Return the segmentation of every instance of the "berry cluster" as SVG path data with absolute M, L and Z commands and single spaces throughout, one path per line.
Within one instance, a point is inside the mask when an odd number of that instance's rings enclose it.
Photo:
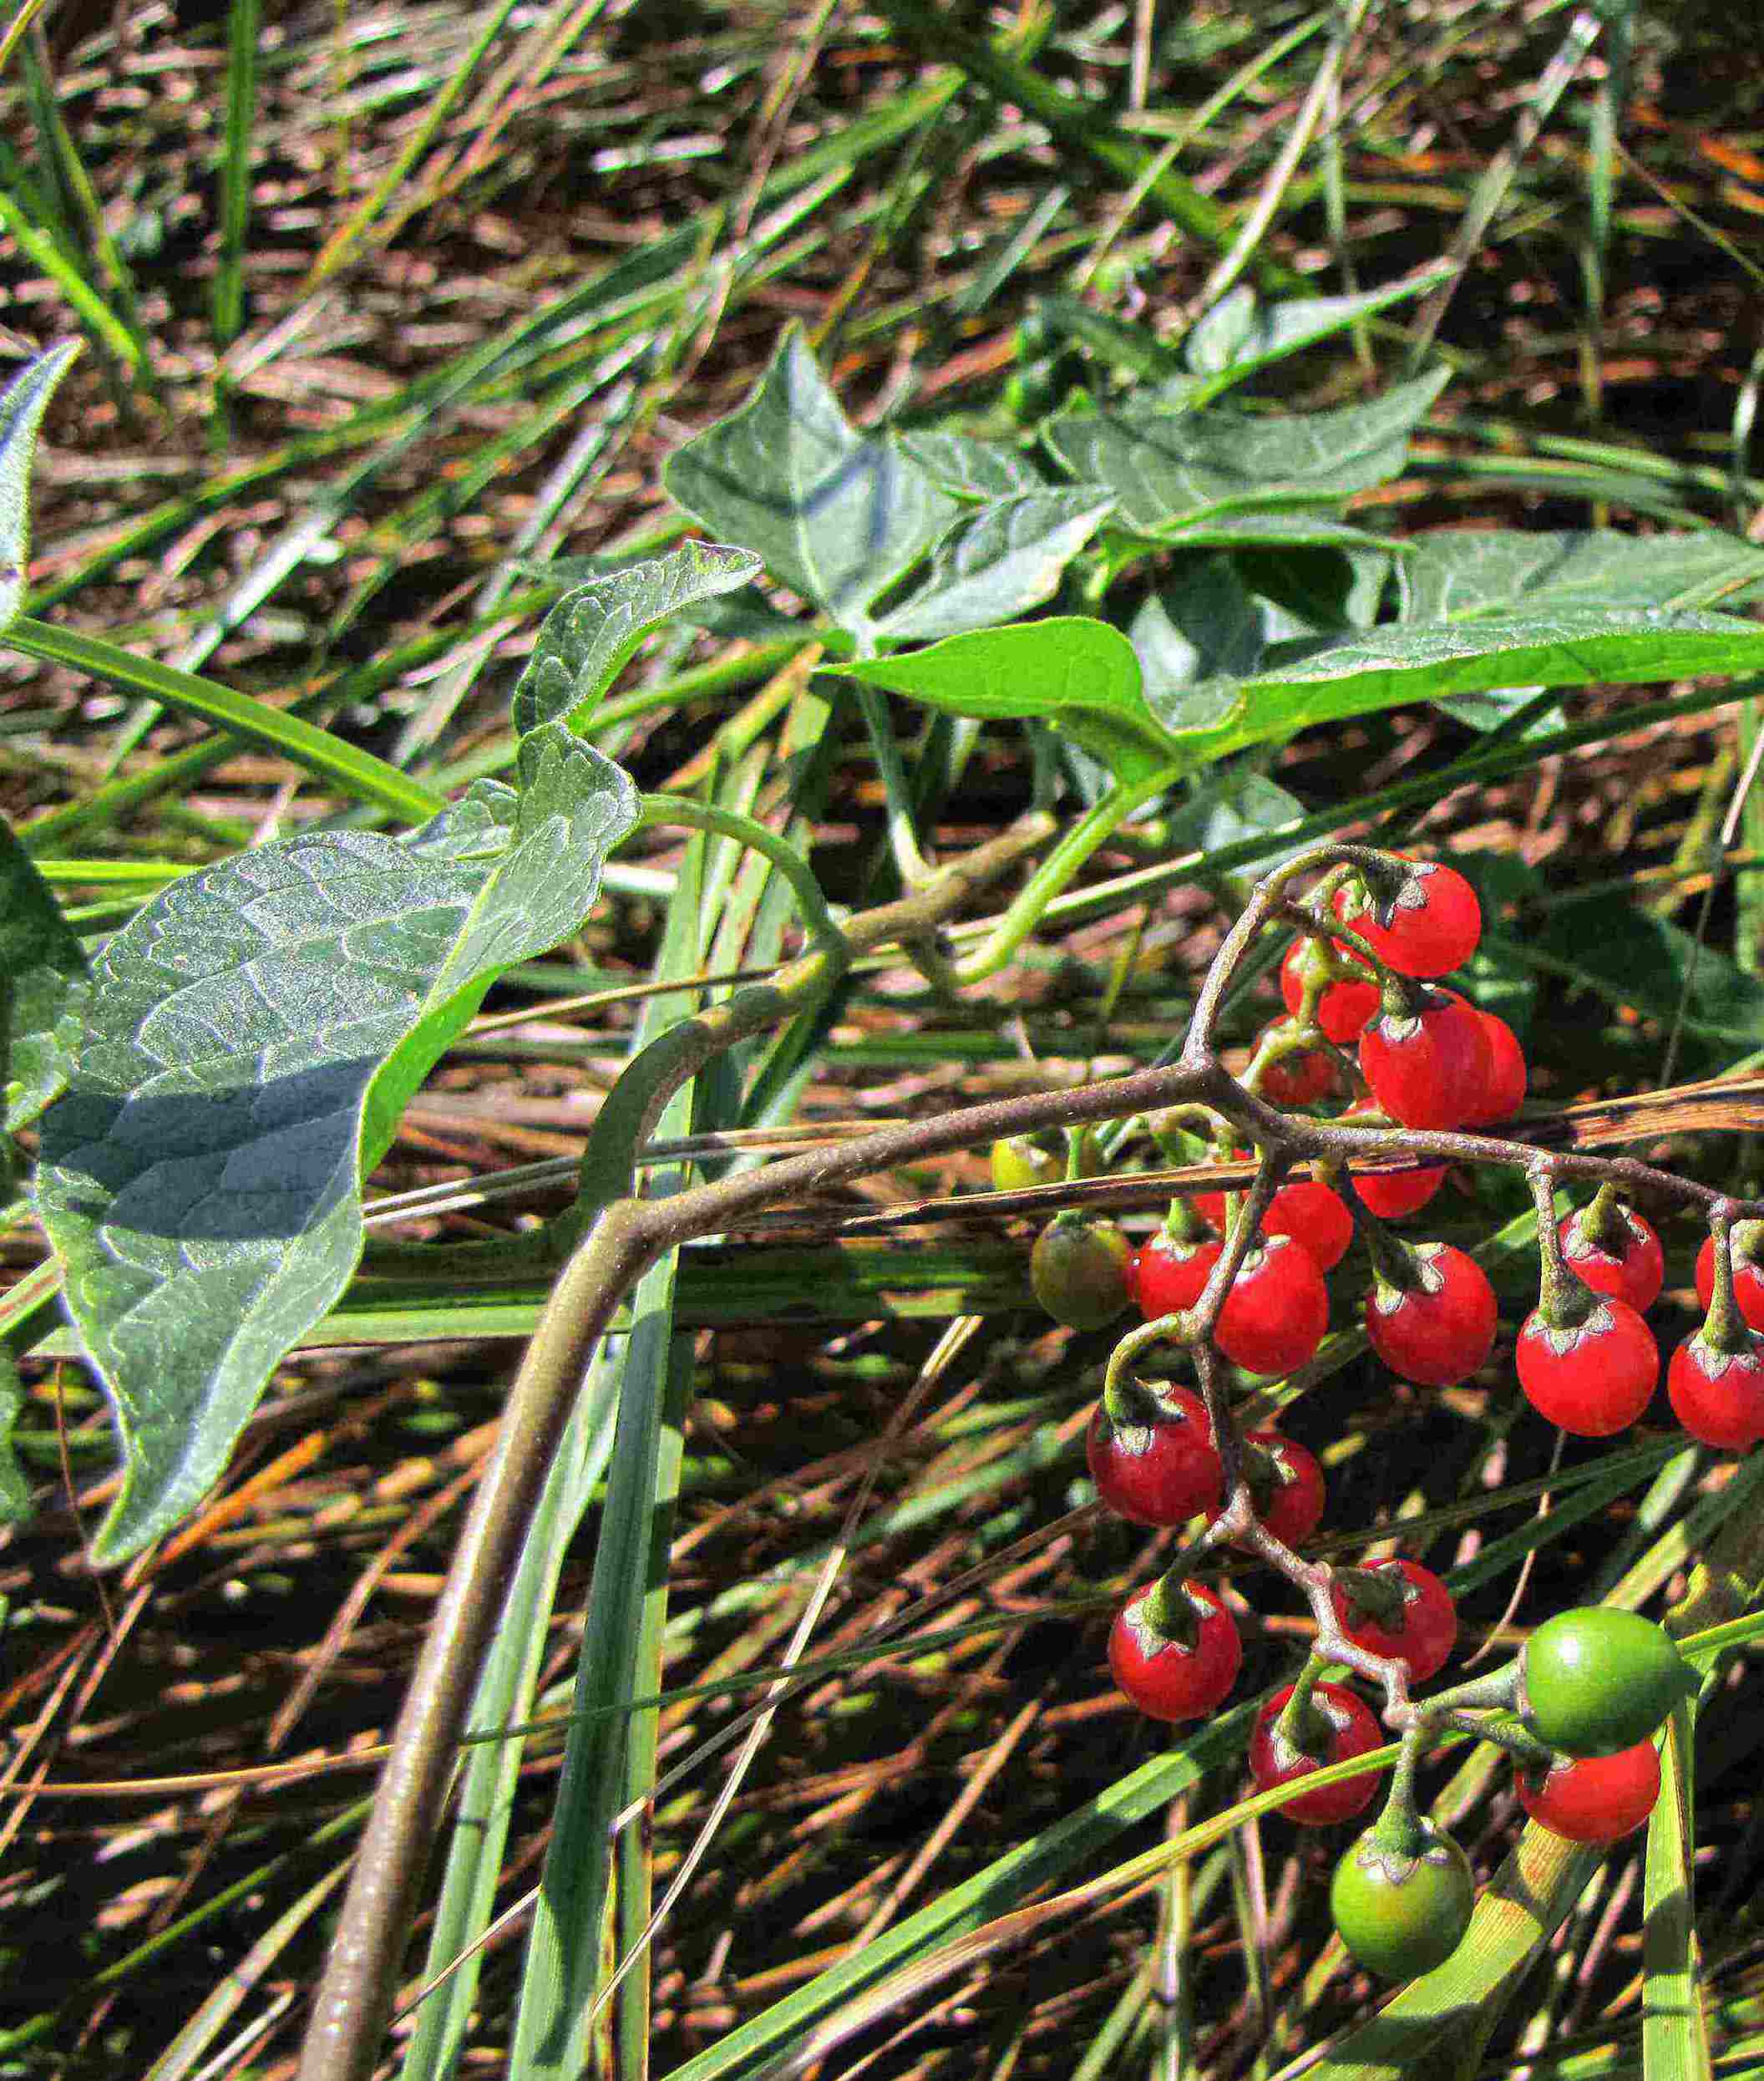
M 1152 1718 L 1179 1723 L 1212 1713 L 1234 1688 L 1243 1651 L 1231 1611 L 1194 1572 L 1204 1557 L 1229 1546 L 1261 1558 L 1304 1591 L 1317 1622 L 1316 1642 L 1300 1676 L 1264 1702 L 1254 1718 L 1248 1764 L 1260 1790 L 1296 1787 L 1278 1809 L 1302 1825 L 1332 1825 L 1365 1809 L 1379 1783 L 1370 1769 L 1303 1789 L 1305 1779 L 1376 1750 L 1385 1738 L 1365 1700 L 1321 1672 L 1334 1663 L 1380 1686 L 1401 1752 L 1384 1810 L 1340 1863 L 1331 1896 L 1338 1930 L 1361 1963 L 1396 1977 L 1428 1970 L 1453 1950 L 1470 1918 L 1474 1886 L 1462 1851 L 1418 1815 L 1412 1781 L 1427 1733 L 1444 1724 L 1467 1727 L 1514 1752 L 1518 1799 L 1540 1824 L 1579 1842 L 1613 1842 L 1646 1818 L 1660 1787 L 1653 1737 L 1686 1680 L 1670 1638 L 1637 1615 L 1599 1608 L 1566 1613 L 1539 1627 L 1515 1664 L 1421 1702 L 1410 1697 L 1450 1659 L 1457 1622 L 1446 1585 L 1417 1562 L 1394 1556 L 1341 1570 L 1299 1558 L 1325 1507 L 1324 1474 L 1310 1452 L 1276 1430 L 1240 1431 L 1225 1398 L 1224 1361 L 1254 1376 L 1284 1377 L 1310 1362 L 1330 1326 L 1328 1280 L 1360 1237 L 1368 1265 L 1361 1315 L 1371 1348 L 1395 1375 L 1421 1388 L 1453 1388 L 1487 1366 L 1498 1330 L 1495 1292 L 1475 1258 L 1442 1241 L 1410 1242 L 1389 1231 L 1431 1203 L 1452 1160 L 1518 1162 L 1530 1175 L 1538 1212 L 1540 1293 L 1518 1332 L 1514 1367 L 1522 1394 L 1549 1422 L 1584 1438 L 1612 1436 L 1642 1415 L 1660 1378 L 1660 1354 L 1643 1317 L 1661 1293 L 1665 1267 L 1659 1235 L 1619 1192 L 1618 1165 L 1549 1159 L 1483 1134 L 1513 1119 L 1524 1100 L 1527 1064 L 1510 1027 L 1439 982 L 1476 952 L 1482 925 L 1474 890 L 1450 866 L 1336 846 L 1270 878 L 1222 950 L 1201 995 L 1184 1059 L 1207 1064 L 1223 986 L 1255 933 L 1275 921 L 1298 927 L 1279 974 L 1285 1013 L 1258 1033 L 1241 1077 L 1211 1076 L 1207 1099 L 1143 1124 L 1171 1160 L 1193 1162 L 1180 1133 L 1201 1131 L 1214 1162 L 1257 1165 L 1248 1188 L 1190 1191 L 1137 1252 L 1113 1224 L 1064 1212 L 1038 1238 L 1030 1266 L 1035 1292 L 1057 1320 L 1093 1330 L 1135 1306 L 1145 1323 L 1117 1344 L 1087 1437 L 1088 1465 L 1102 1505 L 1138 1525 L 1199 1528 L 1167 1573 L 1132 1595 L 1111 1627 L 1108 1658 L 1121 1691 Z M 1717 1200 L 1696 1276 L 1706 1320 L 1670 1359 L 1666 1388 L 1676 1418 L 1701 1443 L 1744 1450 L 1764 1440 L 1764 1226 Z M 1087 1135 L 1072 1134 L 1065 1162 L 1026 1143 L 996 1148 L 993 1180 L 1002 1189 L 1094 1174 L 1100 1161 Z M 1187 1351 L 1196 1388 L 1138 1376 L 1138 1355 L 1160 1342 Z M 1563 1171 L 1601 1180 L 1589 1201 L 1558 1218 L 1557 1181 Z M 1284 893 L 1295 870 L 1326 867 L 1302 903 Z M 1301 1112 L 1344 1099 L 1332 1121 Z

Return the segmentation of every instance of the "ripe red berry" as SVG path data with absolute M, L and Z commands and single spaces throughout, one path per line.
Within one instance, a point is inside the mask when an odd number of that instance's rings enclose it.
M 1527 1067 L 1521 1046 L 1511 1027 L 1497 1015 L 1478 1010 L 1477 1013 L 1488 1044 L 1488 1079 L 1483 1095 L 1463 1117 L 1462 1124 L 1471 1128 L 1487 1127 L 1507 1121 L 1518 1112 L 1524 1099 L 1528 1081 Z
M 1519 1800 L 1529 1815 L 1550 1831 L 1574 1842 L 1609 1844 L 1631 1833 L 1648 1818 L 1657 1800 L 1660 1787 L 1660 1759 L 1651 1739 L 1611 1754 L 1577 1759 L 1558 1757 L 1544 1772 L 1521 1771 L 1515 1782 Z
M 1435 1675 L 1449 1657 L 1457 1637 L 1457 1617 L 1451 1596 L 1439 1578 L 1417 1562 L 1401 1557 L 1388 1557 L 1338 1576 L 1332 1592 L 1337 1619 L 1347 1637 L 1371 1653 L 1406 1662 L 1412 1683 L 1424 1683 Z M 1356 1596 L 1361 1592 L 1360 1577 L 1393 1577 L 1402 1598 L 1398 1623 L 1374 1616 L 1367 1603 L 1356 1606 Z
M 1315 1456 L 1304 1446 L 1272 1429 L 1250 1432 L 1244 1438 L 1246 1469 L 1257 1514 L 1265 1527 L 1285 1546 L 1296 1546 L 1308 1538 L 1322 1518 L 1326 1500 L 1326 1486 L 1321 1469 Z
M 1423 1209 L 1436 1195 L 1447 1174 L 1445 1165 L 1424 1165 L 1401 1171 L 1371 1174 L 1353 1170 L 1351 1175 L 1361 1200 L 1370 1212 L 1386 1221 L 1401 1221 Z
M 1260 1094 L 1269 1104 L 1280 1109 L 1312 1105 L 1336 1091 L 1338 1085 L 1337 1065 L 1330 1054 L 1321 1048 L 1310 1048 L 1288 1054 L 1265 1066 L 1260 1076 Z M 1257 1048 L 1271 1032 L 1285 1025 L 1285 1021 L 1275 1021 L 1265 1027 L 1256 1036 L 1255 1045 Z
M 1102 1502 L 1117 1515 L 1138 1524 L 1162 1527 L 1180 1525 L 1199 1512 L 1215 1513 L 1222 1503 L 1222 1467 L 1202 1398 L 1191 1390 L 1171 1387 L 1155 1391 L 1142 1389 L 1148 1406 L 1146 1423 L 1114 1421 L 1100 1401 L 1092 1414 L 1087 1437 L 1087 1459 Z
M 1184 1311 L 1194 1306 L 1219 1255 L 1221 1245 L 1210 1238 L 1189 1242 L 1160 1229 L 1137 1253 L 1134 1281 L 1136 1302 L 1147 1321 Z
M 1624 1301 L 1640 1312 L 1645 1312 L 1658 1297 L 1665 1281 L 1662 1244 L 1650 1223 L 1633 1210 L 1614 1202 L 1609 1209 L 1613 1220 L 1621 1223 L 1622 1234 L 1616 1249 L 1586 1233 L 1587 1208 L 1564 1216 L 1559 1225 L 1559 1237 L 1568 1268 L 1592 1290 Z
M 1701 1443 L 1722 1449 L 1746 1451 L 1764 1439 L 1764 1336 L 1747 1328 L 1746 1347 L 1736 1352 L 1724 1352 L 1706 1341 L 1701 1331 L 1680 1344 L 1671 1358 L 1667 1373 L 1667 1392 L 1674 1412 L 1685 1430 Z
M 1322 1272 L 1333 1269 L 1346 1252 L 1353 1237 L 1353 1219 L 1341 1197 L 1320 1181 L 1302 1179 L 1280 1188 L 1274 1195 L 1262 1224 L 1265 1236 L 1285 1235 L 1300 1243 Z
M 1261 1225 L 1264 1236 L 1286 1235 L 1302 1243 L 1320 1270 L 1326 1272 L 1337 1264 L 1352 1241 L 1353 1218 L 1341 1196 L 1317 1180 L 1300 1178 L 1276 1190 Z M 1226 1196 L 1223 1192 L 1194 1194 L 1190 1203 L 1200 1216 L 1223 1231 L 1226 1221 Z M 1249 1161 L 1248 1151 L 1237 1151 L 1237 1160 Z
M 1533 1310 L 1520 1330 L 1515 1354 L 1519 1383 L 1528 1399 L 1547 1419 L 1577 1437 L 1610 1436 L 1633 1424 L 1646 1408 L 1659 1378 L 1660 1356 L 1653 1337 L 1637 1311 L 1621 1300 L 1600 1296 L 1595 1308 L 1572 1328 L 1551 1329 L 1541 1310 Z
M 1367 1021 L 1378 1013 L 1381 997 L 1380 986 L 1372 982 L 1342 981 L 1329 983 L 1319 996 L 1315 1020 L 1328 1039 L 1341 1046 L 1356 1040 Z M 1295 941 L 1283 960 L 1280 972 L 1281 995 L 1289 1013 L 1296 1017 L 1302 1008 L 1304 992 L 1303 965 L 1306 952 L 1315 942 L 1303 936 Z
M 1281 1731 L 1277 1723 L 1295 1687 L 1285 1686 L 1259 1709 L 1249 1743 L 1248 1764 L 1259 1789 L 1265 1790 L 1298 1780 L 1321 1769 L 1363 1755 L 1382 1745 L 1383 1737 L 1371 1711 L 1355 1693 L 1340 1685 L 1319 1681 L 1311 1692 L 1310 1703 L 1327 1729 L 1326 1739 L 1312 1749 L 1294 1744 Z M 1313 1826 L 1331 1825 L 1356 1815 L 1371 1801 L 1378 1784 L 1377 1774 L 1371 1772 L 1299 1795 L 1281 1804 L 1277 1810 L 1296 1823 Z
M 1356 881 L 1338 889 L 1333 903 L 1336 916 L 1356 930 L 1392 968 L 1412 977 L 1432 978 L 1458 968 L 1474 953 L 1481 936 L 1481 911 L 1473 888 L 1458 871 L 1437 862 L 1409 862 L 1391 901 L 1380 904 Z
M 1235 1683 L 1241 1661 L 1241 1646 L 1235 1624 L 1216 1596 L 1204 1586 L 1189 1581 L 1177 1593 L 1188 1600 L 1194 1644 L 1187 1646 L 1162 1632 L 1143 1607 L 1158 1586 L 1153 1583 L 1134 1593 L 1114 1621 L 1108 1640 L 1108 1660 L 1116 1683 L 1132 1703 L 1149 1717 L 1172 1723 L 1204 1717 L 1222 1703 Z
M 1754 1329 L 1764 1330 L 1764 1266 L 1756 1253 L 1764 1242 L 1764 1224 L 1748 1221 L 1736 1224 L 1731 1231 L 1731 1245 L 1735 1297 L 1746 1322 Z M 1704 1241 L 1695 1266 L 1695 1281 L 1699 1305 L 1706 1311 L 1713 1297 L 1715 1246 L 1712 1236 Z
M 1251 1373 L 1269 1376 L 1287 1373 L 1312 1358 L 1327 1327 L 1328 1297 L 1323 1277 L 1308 1251 L 1288 1236 L 1264 1237 L 1247 1256 L 1221 1307 L 1213 1337 L 1224 1356 Z
M 1400 1171 L 1370 1173 L 1351 1165 L 1351 1174 L 1362 1202 L 1373 1215 L 1387 1221 L 1401 1220 L 1417 1211 L 1429 1203 L 1445 1179 L 1446 1165 L 1429 1164 Z M 1374 1107 L 1362 1100 L 1350 1107 L 1341 1117 L 1344 1124 L 1386 1126 L 1390 1122 Z
M 1476 1373 L 1487 1361 L 1496 1332 L 1498 1306 L 1488 1278 L 1474 1259 L 1452 1246 L 1432 1242 L 1405 1251 L 1416 1282 L 1404 1289 L 1380 1277 L 1366 1301 L 1366 1327 L 1374 1349 L 1398 1377 L 1423 1386 L 1452 1387 Z
M 1366 1025 L 1359 1042 L 1358 1063 L 1380 1109 L 1397 1124 L 1422 1130 L 1457 1128 L 1482 1100 L 1490 1082 L 1489 1043 L 1479 1014 L 1455 993 L 1429 989 L 1418 992 L 1413 1013 L 1395 1014 L 1386 1010 Z

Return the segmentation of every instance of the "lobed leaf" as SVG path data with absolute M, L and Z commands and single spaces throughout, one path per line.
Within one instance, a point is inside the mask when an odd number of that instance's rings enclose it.
M 1417 622 L 1452 620 L 1523 610 L 1533 613 L 1597 608 L 1630 610 L 1753 596 L 1764 587 L 1764 550 L 1714 530 L 1634 535 L 1608 530 L 1538 530 L 1437 531 L 1417 537 L 1400 569 L 1404 619 Z
M 1067 566 L 1106 520 L 1113 503 L 1085 490 L 1043 490 L 991 500 L 939 545 L 922 586 L 906 602 L 883 617 L 879 626 L 890 641 L 926 641 L 987 627 L 1026 612 L 1053 596 Z
M 358 831 L 310 833 L 242 855 L 169 887 L 112 939 L 95 963 L 85 1035 L 63 1099 L 46 1115 L 37 1185 L 38 1208 L 65 1269 L 67 1306 L 111 1403 L 126 1455 L 123 1490 L 94 1546 L 99 1561 L 120 1560 L 175 1522 L 211 1485 L 276 1363 L 341 1296 L 361 1251 L 361 1180 L 384 1149 L 405 1099 L 467 1022 L 498 973 L 569 936 L 594 901 L 606 853 L 636 821 L 636 790 L 618 768 L 551 723 L 521 742 L 518 789 L 486 782 L 405 840 Z
M 737 412 L 675 452 L 663 469 L 669 494 L 716 535 L 757 551 L 783 582 L 848 627 L 861 622 L 873 601 L 912 569 L 957 516 L 961 509 L 894 440 L 862 436 L 852 428 L 822 375 L 799 325 L 790 326 L 753 395 Z

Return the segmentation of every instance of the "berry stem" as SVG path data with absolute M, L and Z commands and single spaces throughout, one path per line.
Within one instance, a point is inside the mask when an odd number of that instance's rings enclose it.
M 1599 1186 L 1594 1198 L 1577 1216 L 1578 1232 L 1586 1241 L 1612 1256 L 1621 1259 L 1626 1256 L 1634 1238 L 1625 1217 L 1625 1204 L 1615 1182 L 1609 1180 Z
M 1316 1708 L 1313 1698 L 1314 1689 L 1326 1665 L 1314 1654 L 1308 1657 L 1275 1723 L 1279 1737 L 1296 1753 L 1306 1755 L 1327 1754 L 1332 1728 L 1324 1715 Z
M 1703 1343 L 1715 1352 L 1731 1355 L 1747 1350 L 1751 1336 L 1736 1299 L 1732 1265 L 1732 1233 L 1736 1209 L 1731 1202 L 1722 1199 L 1710 1211 L 1709 1225 L 1714 1244 L 1713 1285 L 1710 1305 L 1700 1335 Z
M 1384 1806 L 1370 1832 L 1380 1850 L 1396 1858 L 1417 1859 L 1424 1852 L 1430 1841 L 1416 1799 L 1416 1779 L 1421 1753 L 1427 1740 L 1423 1722 L 1418 1718 L 1403 1729 L 1399 1752 Z
M 1586 1321 L 1599 1306 L 1599 1297 L 1574 1276 L 1564 1261 L 1558 1232 L 1555 1204 L 1556 1170 L 1554 1163 L 1533 1160 L 1528 1166 L 1528 1177 L 1536 1210 L 1540 1267 L 1539 1314 L 1549 1328 L 1558 1332 L 1573 1330 Z

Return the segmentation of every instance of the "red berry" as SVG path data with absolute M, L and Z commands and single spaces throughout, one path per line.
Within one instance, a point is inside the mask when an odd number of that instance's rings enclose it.
M 1549 1420 L 1576 1436 L 1604 1437 L 1625 1429 L 1644 1413 L 1658 1381 L 1660 1359 L 1653 1337 L 1637 1311 L 1621 1300 L 1599 1296 L 1598 1306 L 1582 1322 L 1569 1330 L 1551 1330 L 1539 1310 L 1533 1310 L 1519 1332 L 1515 1361 L 1520 1384 L 1528 1401 Z
M 1314 1354 L 1327 1327 L 1328 1296 L 1321 1272 L 1306 1250 L 1288 1236 L 1265 1236 L 1249 1254 L 1225 1299 L 1214 1329 L 1214 1342 L 1227 1358 L 1252 1373 L 1269 1376 L 1284 1374 L 1306 1363 Z
M 1087 1437 L 1087 1458 L 1102 1502 L 1118 1515 L 1138 1524 L 1163 1527 L 1179 1525 L 1200 1512 L 1215 1513 L 1222 1503 L 1222 1468 L 1203 1400 L 1191 1390 L 1168 1387 L 1156 1394 L 1164 1417 L 1142 1424 L 1114 1422 L 1100 1402 L 1092 1414 Z
M 1336 1091 L 1338 1082 L 1337 1066 L 1333 1058 L 1322 1048 L 1311 1048 L 1288 1054 L 1265 1066 L 1260 1076 L 1260 1094 L 1267 1104 L 1281 1109 L 1312 1105 Z M 1270 1033 L 1286 1025 L 1285 1021 L 1275 1021 L 1261 1029 L 1255 1040 L 1257 1049 Z
M 1620 1218 L 1625 1231 L 1620 1255 L 1584 1234 L 1583 1227 L 1584 1209 L 1564 1216 L 1559 1224 L 1558 1235 L 1568 1267 L 1582 1282 L 1596 1292 L 1625 1301 L 1639 1312 L 1645 1312 L 1659 1296 L 1664 1282 L 1664 1254 L 1657 1233 L 1645 1218 L 1628 1207 L 1616 1206 L 1614 1211 Z
M 1135 1294 L 1140 1311 L 1148 1322 L 1194 1306 L 1220 1253 L 1221 1245 L 1211 1239 L 1188 1242 L 1161 1230 L 1143 1246 L 1136 1256 Z
M 1301 1242 L 1322 1271 L 1334 1268 L 1352 1241 L 1353 1218 L 1339 1195 L 1315 1180 L 1301 1179 L 1280 1188 L 1273 1195 L 1261 1226 L 1265 1236 L 1287 1235 Z M 1200 1216 L 1223 1231 L 1226 1223 L 1226 1196 L 1223 1192 L 1193 1195 L 1191 1203 Z M 1247 1151 L 1237 1151 L 1238 1160 L 1249 1161 Z
M 1113 1622 L 1108 1642 L 1108 1662 L 1118 1688 L 1141 1712 L 1159 1720 L 1176 1723 L 1206 1716 L 1224 1701 L 1237 1679 L 1242 1649 L 1234 1622 L 1214 1594 L 1202 1585 L 1187 1581 L 1178 1593 L 1187 1597 L 1196 1632 L 1193 1647 L 1171 1639 L 1156 1628 L 1142 1608 L 1156 1584 L 1136 1591 Z
M 1556 1759 L 1544 1773 L 1521 1772 L 1515 1783 L 1519 1800 L 1529 1815 L 1549 1831 L 1574 1842 L 1609 1844 L 1631 1833 L 1650 1816 L 1660 1789 L 1660 1764 L 1652 1740 L 1646 1740 L 1609 1755 Z
M 1378 1278 L 1366 1301 L 1366 1325 L 1374 1350 L 1400 1378 L 1424 1386 L 1449 1388 L 1472 1376 L 1486 1363 L 1495 1337 L 1498 1307 L 1488 1280 L 1476 1261 L 1452 1246 L 1434 1243 L 1415 1246 L 1407 1252 L 1417 1283 L 1405 1291 Z
M 1439 1578 L 1419 1564 L 1399 1556 L 1372 1561 L 1337 1580 L 1332 1593 L 1337 1620 L 1349 1639 L 1373 1654 L 1405 1662 L 1412 1683 L 1424 1683 L 1437 1672 L 1449 1657 L 1457 1637 L 1457 1613 L 1449 1593 Z M 1367 1612 L 1356 1612 L 1351 1596 L 1355 1576 L 1394 1575 L 1401 1586 L 1403 1602 L 1400 1625 L 1383 1624 Z
M 1386 1221 L 1399 1221 L 1417 1213 L 1432 1200 L 1446 1176 L 1445 1165 L 1424 1165 L 1405 1170 L 1374 1174 L 1351 1173 L 1361 1201 L 1371 1213 Z
M 1392 901 L 1377 904 L 1361 884 L 1351 882 L 1337 891 L 1333 904 L 1337 916 L 1360 933 L 1391 967 L 1410 976 L 1431 979 L 1461 967 L 1475 952 L 1481 934 L 1481 911 L 1473 888 L 1458 871 L 1437 862 L 1408 863 Z
M 1279 1189 L 1274 1195 L 1262 1224 L 1265 1236 L 1285 1235 L 1302 1244 L 1321 1272 L 1333 1269 L 1345 1254 L 1353 1237 L 1353 1219 L 1341 1197 L 1320 1181 L 1301 1179 Z
M 1764 1330 L 1764 1267 L 1750 1246 L 1756 1241 L 1764 1241 L 1764 1224 L 1737 1223 L 1731 1231 L 1731 1246 L 1735 1297 L 1744 1320 L 1751 1328 Z M 1712 1236 L 1704 1241 L 1696 1263 L 1695 1281 L 1699 1305 L 1706 1312 L 1712 1298 L 1714 1285 L 1715 1246 Z
M 1244 1439 L 1251 1490 L 1261 1522 L 1274 1536 L 1290 1547 L 1302 1544 L 1320 1521 L 1326 1503 L 1326 1486 L 1320 1465 L 1308 1449 L 1275 1431 L 1262 1430 L 1249 1433 Z
M 1682 1342 L 1671 1358 L 1667 1373 L 1667 1392 L 1674 1412 L 1683 1428 L 1700 1442 L 1719 1449 L 1745 1451 L 1764 1439 L 1764 1337 L 1748 1328 L 1746 1348 L 1732 1354 L 1714 1348 L 1700 1332 Z
M 1358 1061 L 1380 1109 L 1397 1124 L 1420 1129 L 1447 1129 L 1457 1127 L 1482 1099 L 1489 1083 L 1489 1043 L 1479 1015 L 1462 998 L 1451 992 L 1426 990 L 1412 1017 L 1382 1013 L 1365 1028 L 1359 1043 Z
M 1340 1046 L 1355 1041 L 1368 1020 L 1377 1013 L 1381 998 L 1379 986 L 1372 982 L 1342 981 L 1330 983 L 1320 993 L 1316 1009 L 1316 1022 L 1327 1038 Z M 1306 949 L 1314 942 L 1301 937 L 1293 942 L 1283 961 L 1280 973 L 1281 996 L 1290 1014 L 1296 1017 L 1303 1006 L 1304 983 L 1300 968 Z
M 1476 1015 L 1482 1023 L 1489 1049 L 1488 1081 L 1482 1098 L 1462 1119 L 1466 1127 L 1485 1127 L 1508 1121 L 1518 1111 L 1525 1096 L 1528 1081 L 1527 1066 L 1520 1043 L 1510 1026 L 1498 1016 L 1478 1010 Z
M 1363 1205 L 1374 1215 L 1386 1221 L 1400 1220 L 1417 1211 L 1429 1203 L 1445 1179 L 1446 1165 L 1432 1164 L 1399 1171 L 1366 1173 L 1351 1166 L 1351 1174 Z M 1345 1124 L 1387 1125 L 1385 1117 L 1363 1100 L 1349 1108 L 1342 1116 Z
M 1278 1728 L 1279 1718 L 1295 1688 L 1287 1685 L 1259 1708 L 1248 1750 L 1248 1765 L 1260 1790 L 1265 1790 L 1300 1779 L 1317 1770 L 1367 1754 L 1382 1745 L 1383 1738 L 1375 1716 L 1360 1698 L 1345 1687 L 1320 1681 L 1312 1690 L 1310 1702 L 1329 1730 L 1321 1750 L 1306 1750 L 1290 1743 Z M 1376 1773 L 1370 1773 L 1300 1795 L 1281 1804 L 1277 1810 L 1300 1825 L 1323 1826 L 1339 1823 L 1361 1813 L 1374 1797 L 1378 1781 Z

